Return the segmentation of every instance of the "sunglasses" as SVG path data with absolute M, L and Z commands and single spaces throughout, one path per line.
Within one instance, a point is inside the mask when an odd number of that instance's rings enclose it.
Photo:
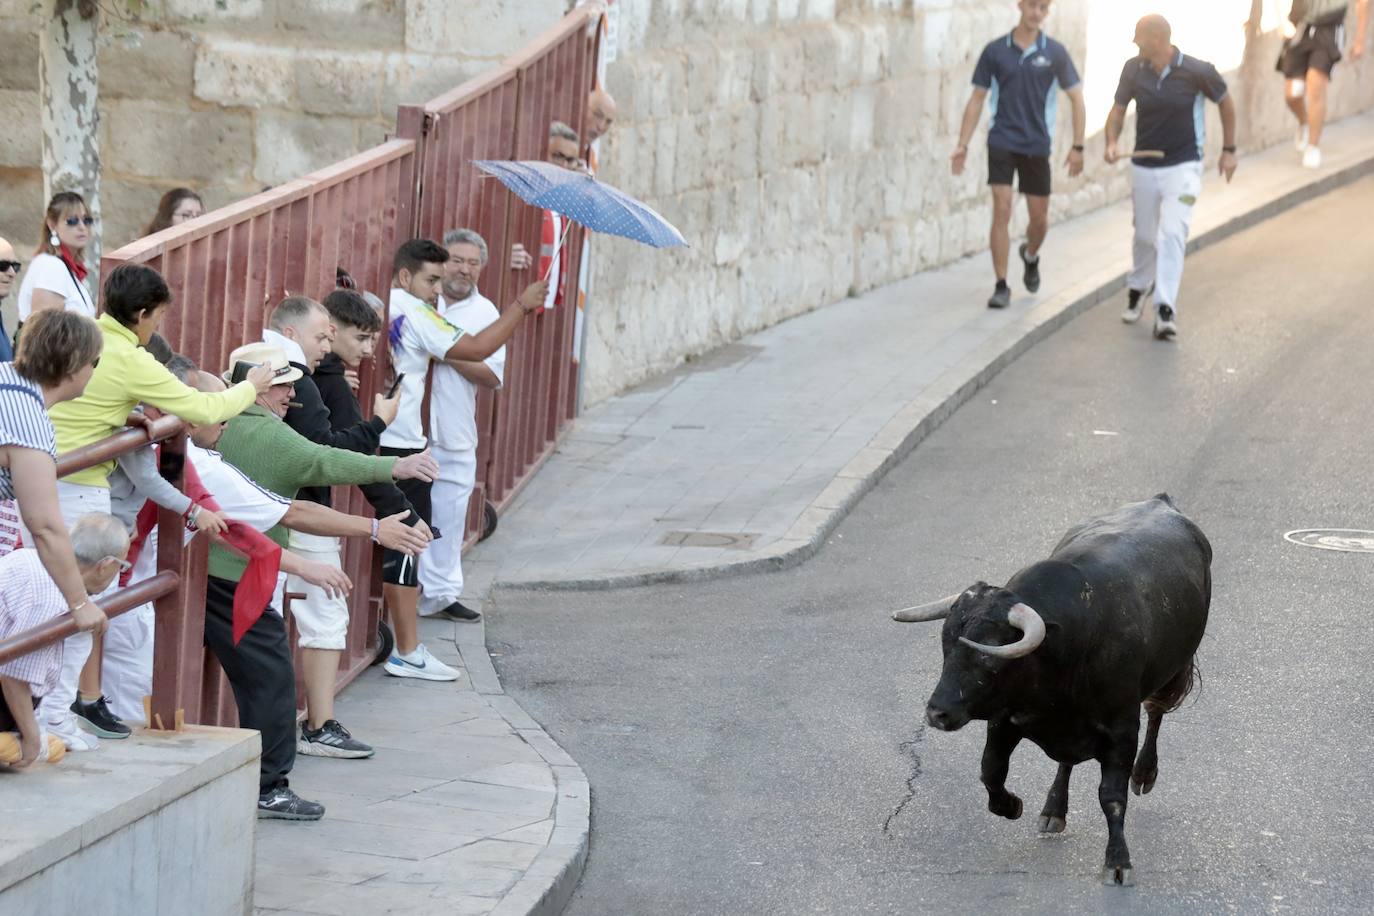
M 17 260 L 0 260 L 0 272 L 6 272 L 11 271 L 18 272 L 22 266 L 21 262 Z
M 96 220 L 90 216 L 84 217 L 69 217 L 64 220 L 65 224 L 69 227 L 74 227 L 80 224 L 83 224 L 88 227 L 92 226 Z

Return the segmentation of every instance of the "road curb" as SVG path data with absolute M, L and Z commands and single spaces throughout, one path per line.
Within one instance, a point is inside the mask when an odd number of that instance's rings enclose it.
M 811 558 L 864 495 L 963 404 L 1020 355 L 1076 317 L 1125 288 L 1124 271 L 1117 267 L 1097 272 L 1032 309 L 1020 322 L 1007 326 L 938 378 L 926 391 L 906 405 L 835 477 L 781 539 L 736 560 L 690 568 L 651 568 L 613 575 L 578 578 L 496 580 L 492 590 L 595 591 L 655 584 L 699 581 L 761 571 L 775 571 L 794 567 Z M 1189 253 L 1208 247 L 1297 206 L 1374 173 L 1374 153 L 1354 163 L 1232 217 L 1192 237 L 1186 246 Z

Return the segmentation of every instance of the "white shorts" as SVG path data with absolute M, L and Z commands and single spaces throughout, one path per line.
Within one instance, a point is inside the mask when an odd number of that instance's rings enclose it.
M 306 598 L 291 601 L 290 614 L 296 623 L 300 648 L 339 650 L 345 649 L 349 617 L 347 599 L 343 597 L 331 598 L 323 590 L 294 575 L 288 575 L 286 579 L 286 591 L 305 594 Z M 341 568 L 341 557 L 339 539 L 289 531 L 289 550 L 304 560 Z

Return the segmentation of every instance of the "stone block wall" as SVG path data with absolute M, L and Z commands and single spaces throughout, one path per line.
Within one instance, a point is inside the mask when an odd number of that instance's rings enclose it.
M 102 241 L 107 252 L 139 236 L 163 191 L 183 184 L 199 191 L 212 209 L 325 166 L 381 142 L 394 127 L 397 104 L 423 102 L 490 68 L 563 15 L 566 0 L 310 0 L 149 0 L 137 23 L 106 16 L 100 60 L 101 145 L 104 164 Z M 0 0 L 0 193 L 0 235 L 13 240 L 25 260 L 35 244 L 43 207 L 38 97 L 38 23 L 34 0 Z M 107 10 L 124 8 L 119 1 L 102 4 Z
M 598 400 L 709 349 L 797 314 L 986 248 L 989 207 L 985 181 L 986 110 L 962 178 L 948 170 L 976 58 L 987 41 L 1012 29 L 1018 17 L 1014 0 L 621 0 L 620 57 L 608 72 L 608 85 L 620 104 L 620 120 L 603 144 L 601 177 L 650 202 L 683 230 L 692 248 L 658 253 L 616 240 L 598 239 L 585 368 L 587 401 Z M 1216 62 L 1238 102 L 1241 154 L 1290 139 L 1292 126 L 1274 67 L 1287 0 L 1057 0 L 1046 30 L 1067 45 L 1084 79 L 1088 108 L 1087 171 L 1072 181 L 1061 165 L 1071 139 L 1070 105 L 1061 97 L 1055 156 L 1054 219 L 1084 213 L 1129 193 L 1128 167 L 1102 163 L 1102 130 L 1122 63 L 1136 52 L 1130 41 L 1138 16 L 1161 11 L 1174 24 L 1175 42 L 1188 53 Z M 1342 63 L 1331 88 L 1335 118 L 1374 104 L 1374 65 Z M 1219 118 L 1208 106 L 1208 156 L 1213 163 L 1220 144 Z M 1024 208 L 1018 207 L 1016 231 L 1024 225 Z

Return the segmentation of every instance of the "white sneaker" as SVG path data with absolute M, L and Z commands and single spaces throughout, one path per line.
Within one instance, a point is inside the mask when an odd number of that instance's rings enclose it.
M 1322 162 L 1322 155 L 1319 147 L 1313 146 L 1307 146 L 1304 152 L 1302 164 L 1306 168 L 1315 170 L 1321 168 Z
M 1295 149 L 1299 152 L 1304 152 L 1308 147 L 1309 130 L 1308 125 L 1304 124 L 1299 127 L 1295 137 Z
M 99 739 L 94 735 L 87 733 L 78 726 L 75 716 L 68 711 L 63 718 L 55 722 L 51 721 L 45 723 L 47 733 L 59 738 L 68 750 L 74 752 L 92 751 L 99 747 Z
M 434 657 L 424 645 L 420 644 L 409 656 L 404 656 L 393 650 L 383 667 L 387 674 L 399 677 L 406 677 L 436 681 L 455 681 L 461 677 L 461 672 L 445 664 Z
M 1161 340 L 1170 340 L 1177 336 L 1177 328 L 1174 310 L 1169 305 L 1159 305 L 1157 310 L 1153 333 L 1155 338 Z

